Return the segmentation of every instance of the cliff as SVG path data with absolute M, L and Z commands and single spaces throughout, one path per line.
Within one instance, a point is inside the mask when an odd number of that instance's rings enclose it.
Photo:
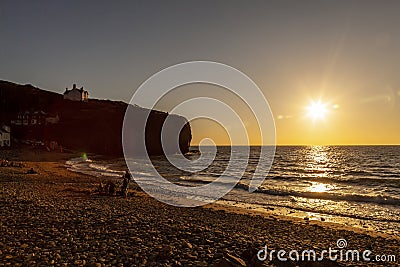
M 59 121 L 54 124 L 44 122 L 39 125 L 12 125 L 12 134 L 14 138 L 22 140 L 55 141 L 65 147 L 82 151 L 111 155 L 122 155 L 122 126 L 125 113 L 129 104 L 119 101 L 91 99 L 87 102 L 64 100 L 63 95 L 37 88 L 31 85 L 20 85 L 5 81 L 0 81 L 0 122 L 9 124 L 21 114 L 27 111 L 31 112 L 42 111 L 48 116 L 58 116 Z M 129 110 L 139 116 L 150 113 L 146 128 L 146 149 L 150 155 L 160 155 L 164 153 L 161 144 L 161 132 L 162 126 L 167 117 L 172 119 L 177 128 L 185 125 L 179 133 L 174 132 L 175 136 L 168 135 L 172 142 L 176 140 L 176 134 L 179 134 L 179 148 L 184 154 L 188 151 L 191 139 L 191 132 L 190 125 L 184 117 L 157 111 L 151 111 L 140 107 L 129 105 Z M 140 131 L 144 129 L 136 129 Z

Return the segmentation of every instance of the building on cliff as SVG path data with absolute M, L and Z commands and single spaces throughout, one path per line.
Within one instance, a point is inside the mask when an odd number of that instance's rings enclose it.
M 88 101 L 88 91 L 85 91 L 82 86 L 79 90 L 76 86 L 76 84 L 73 84 L 73 88 L 71 89 L 66 88 L 66 90 L 64 93 L 64 99 L 75 101 L 80 101 L 84 102 Z
M 5 125 L 3 125 L 0 129 L 0 147 L 10 147 L 11 145 L 10 127 Z
M 39 111 L 26 111 L 17 113 L 17 114 L 16 118 L 12 119 L 11 122 L 12 125 L 25 126 L 44 125 L 45 123 L 47 113 L 41 110 Z

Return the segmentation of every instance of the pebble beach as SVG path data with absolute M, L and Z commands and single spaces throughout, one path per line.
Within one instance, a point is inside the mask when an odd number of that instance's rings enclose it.
M 334 261 L 325 260 L 318 262 L 305 261 L 295 262 L 291 261 L 281 262 L 276 259 L 261 261 L 257 258 L 257 252 L 267 245 L 268 249 L 303 250 L 313 249 L 317 251 L 336 246 L 336 241 L 341 238 L 347 241 L 348 249 L 371 250 L 374 255 L 393 255 L 400 257 L 400 240 L 390 236 L 376 235 L 372 232 L 349 229 L 337 226 L 303 220 L 290 220 L 266 213 L 252 213 L 245 210 L 235 210 L 214 204 L 199 208 L 179 208 L 166 205 L 148 196 L 131 181 L 128 197 L 108 196 L 99 196 L 94 193 L 99 182 L 97 178 L 68 171 L 65 166 L 65 159 L 68 155 L 49 158 L 45 155 L 30 155 L 30 159 L 21 159 L 23 166 L 13 167 L 1 167 L 0 172 L 0 266 L 399 266 L 397 262 Z M 31 167 L 37 174 L 26 174 Z

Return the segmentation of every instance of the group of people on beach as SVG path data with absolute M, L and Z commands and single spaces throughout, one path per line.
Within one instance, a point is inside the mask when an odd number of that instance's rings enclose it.
M 123 179 L 122 185 L 120 191 L 115 191 L 117 186 L 115 182 L 110 180 L 104 185 L 101 181 L 98 190 L 99 195 L 104 195 L 113 196 L 118 195 L 122 196 L 127 197 L 129 182 L 131 181 L 132 177 L 132 175 L 128 172 L 130 171 L 126 171 L 122 177 Z
M 0 167 L 23 167 L 23 164 L 19 162 L 10 161 L 5 159 L 0 159 Z

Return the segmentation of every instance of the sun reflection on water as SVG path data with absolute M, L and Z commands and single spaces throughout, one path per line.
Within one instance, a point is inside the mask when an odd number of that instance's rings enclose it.
M 335 186 L 328 184 L 318 183 L 314 183 L 309 187 L 309 191 L 311 192 L 315 192 L 320 193 L 327 192 L 335 188 L 333 187 Z
M 324 178 L 328 178 L 330 176 L 331 168 L 332 164 L 335 164 L 335 160 L 331 158 L 331 152 L 329 147 L 321 146 L 313 146 L 308 149 L 306 156 L 307 163 L 306 164 L 306 168 L 309 172 L 308 176 L 311 176 L 323 179 L 321 182 L 312 182 L 312 183 L 307 190 L 308 192 L 323 193 L 335 189 L 334 185 L 327 183 L 323 183 Z
M 328 153 L 328 147 L 320 146 L 311 146 L 306 149 L 304 157 L 305 169 L 307 176 L 312 176 L 316 177 L 323 178 L 329 177 L 328 176 L 330 170 L 329 166 L 331 161 L 329 156 Z

